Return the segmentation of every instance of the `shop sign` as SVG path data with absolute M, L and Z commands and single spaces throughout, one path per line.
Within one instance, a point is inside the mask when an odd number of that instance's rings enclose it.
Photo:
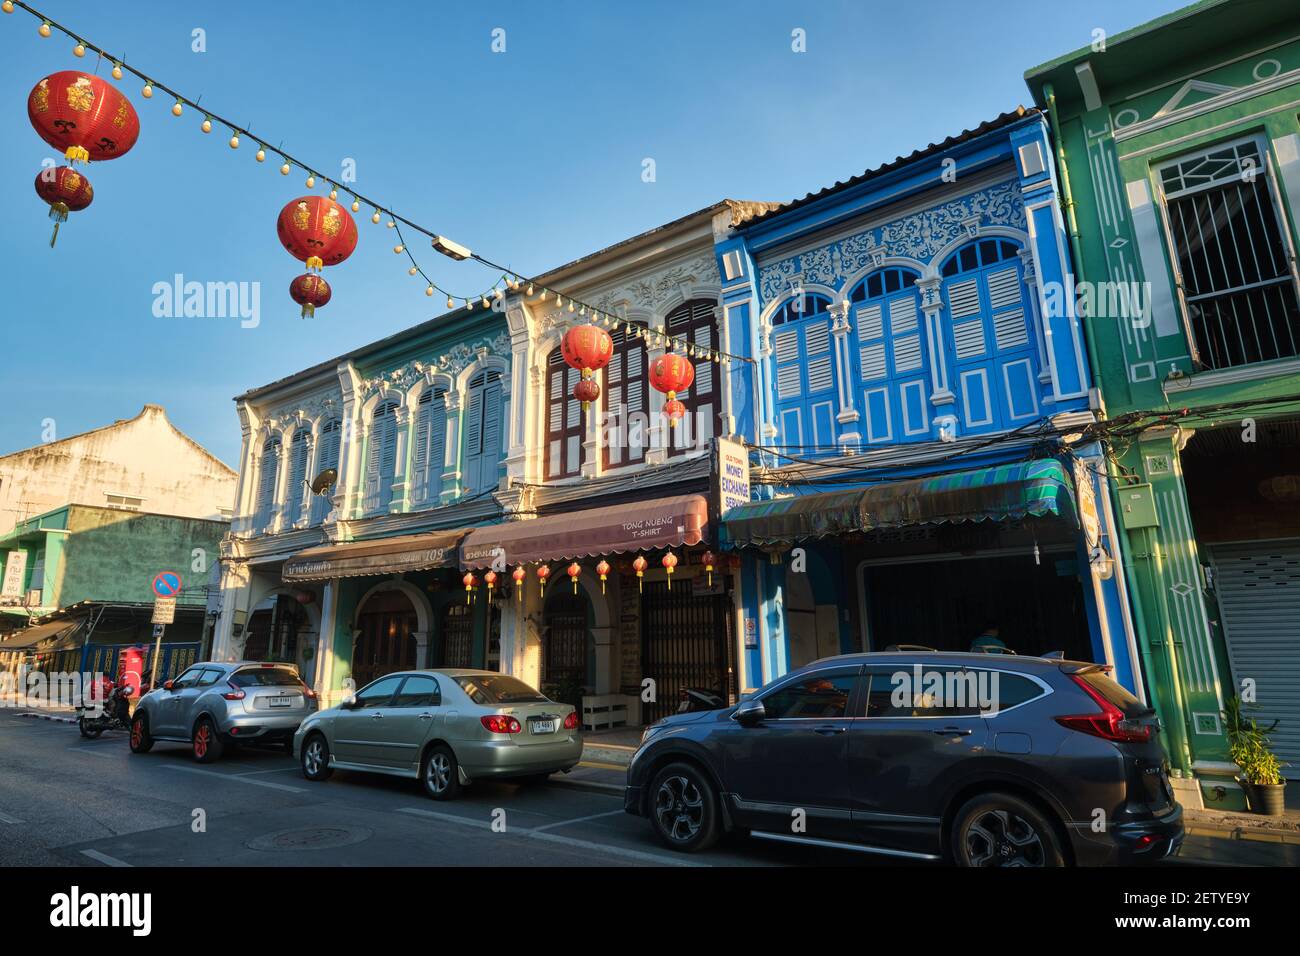
M 1100 541 L 1100 526 L 1095 489 L 1088 460 L 1077 458 L 1074 461 L 1074 479 L 1081 527 L 1084 533 L 1086 546 L 1090 549 L 1096 548 Z
M 743 444 L 725 439 L 717 439 L 717 485 L 720 518 L 733 508 L 750 502 L 751 494 L 748 451 Z
M 23 581 L 26 568 L 27 550 L 15 550 L 8 553 L 4 572 L 2 596 L 7 597 L 18 597 L 23 594 Z

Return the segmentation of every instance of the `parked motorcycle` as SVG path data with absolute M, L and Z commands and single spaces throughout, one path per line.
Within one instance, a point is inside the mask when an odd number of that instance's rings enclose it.
M 97 739 L 104 731 L 112 729 L 130 731 L 130 711 L 129 702 L 132 695 L 132 688 L 127 684 L 114 684 L 107 682 L 98 688 L 92 699 L 94 703 L 88 706 L 84 701 L 78 707 L 78 728 L 82 738 Z

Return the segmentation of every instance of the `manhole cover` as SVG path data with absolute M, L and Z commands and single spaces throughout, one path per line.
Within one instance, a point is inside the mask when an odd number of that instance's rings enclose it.
M 373 835 L 372 831 L 361 827 L 322 826 L 315 827 L 286 829 L 258 837 L 245 844 L 251 849 L 263 851 L 294 851 L 330 849 L 354 845 L 369 839 Z

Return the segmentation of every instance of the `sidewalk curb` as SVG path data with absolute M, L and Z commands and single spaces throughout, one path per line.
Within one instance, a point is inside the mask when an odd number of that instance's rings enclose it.
M 1242 827 L 1228 827 L 1194 822 L 1185 825 L 1187 835 L 1203 836 L 1213 838 L 1300 846 L 1300 833 L 1276 830 L 1271 830 Z
M 78 723 L 78 718 L 74 717 L 67 717 L 58 715 L 37 713 L 33 712 L 25 712 L 14 715 L 19 717 L 35 719 L 39 719 L 74 725 Z
M 592 781 L 578 780 L 570 780 L 557 774 L 549 780 L 550 784 L 566 788 L 622 797 L 624 793 L 624 787 Z

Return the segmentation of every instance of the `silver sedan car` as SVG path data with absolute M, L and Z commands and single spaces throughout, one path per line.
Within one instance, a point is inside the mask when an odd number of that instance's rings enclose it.
M 327 779 L 334 769 L 357 770 L 419 779 L 427 795 L 438 800 L 454 798 L 465 784 L 488 778 L 539 782 L 555 771 L 567 771 L 579 762 L 584 748 L 578 716 L 572 706 L 554 702 L 517 678 L 496 672 L 467 669 L 401 671 L 379 678 L 336 706 L 311 715 L 298 730 L 293 744 L 305 777 L 313 782 Z
M 259 662 L 205 662 L 194 665 L 140 699 L 131 717 L 130 748 L 134 754 L 148 753 L 157 740 L 189 743 L 195 760 L 206 763 L 218 759 L 228 745 L 247 742 L 278 745 L 291 752 L 294 732 L 305 718 L 316 712 L 316 696 L 291 665 Z

